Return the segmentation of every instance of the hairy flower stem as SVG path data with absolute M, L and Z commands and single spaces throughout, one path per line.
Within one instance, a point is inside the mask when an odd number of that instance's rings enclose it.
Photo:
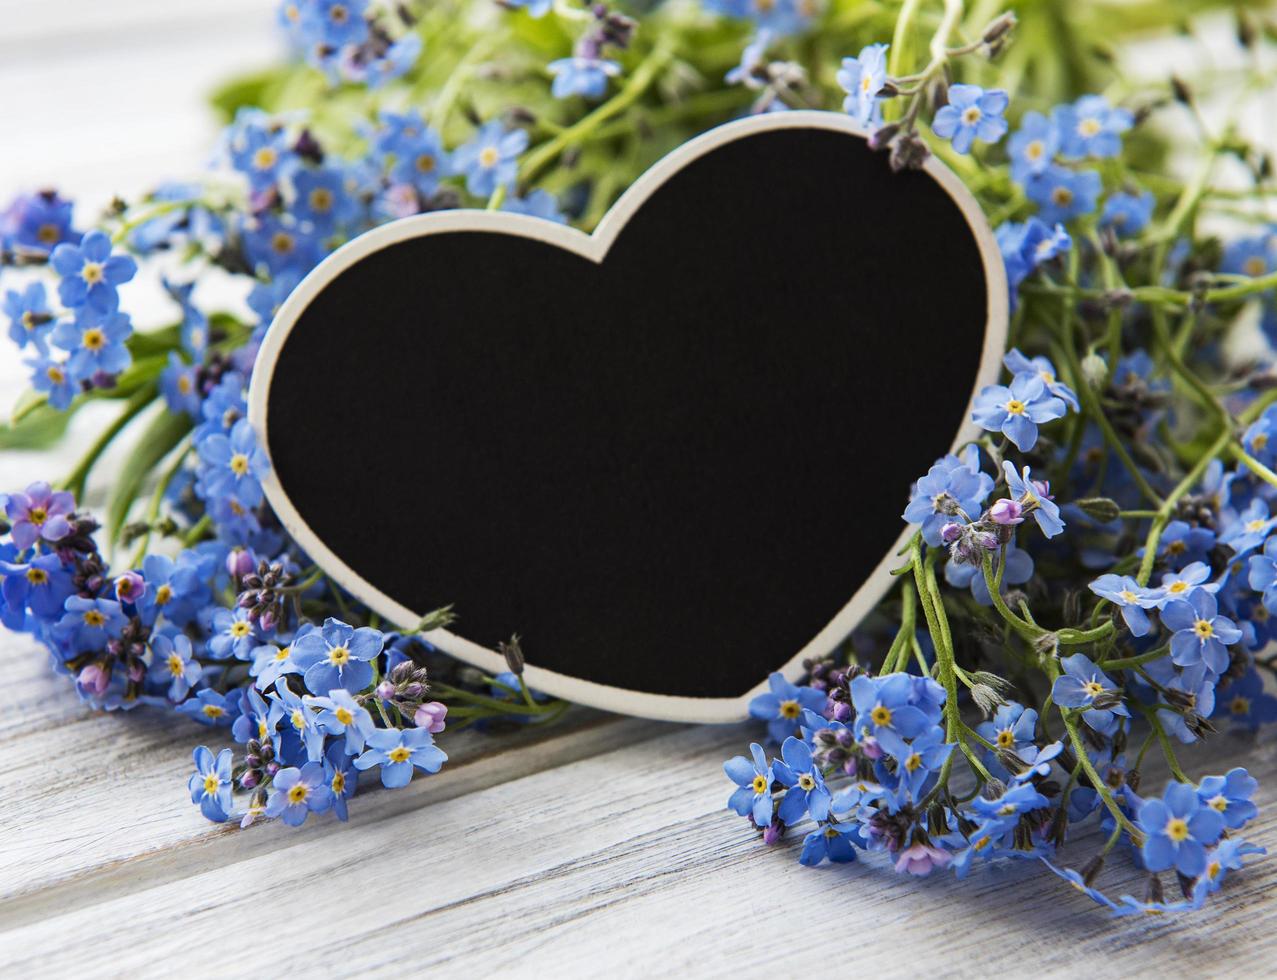
M 1121 829 L 1125 829 L 1137 846 L 1143 843 L 1143 834 L 1129 819 L 1121 809 L 1109 788 L 1090 760 L 1087 747 L 1080 734 L 1077 719 L 1071 709 L 1059 708 L 1059 712 L 1077 757 L 1079 765 Z

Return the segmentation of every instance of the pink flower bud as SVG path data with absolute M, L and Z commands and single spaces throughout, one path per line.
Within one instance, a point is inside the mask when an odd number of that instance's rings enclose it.
M 394 698 L 396 691 L 395 685 L 388 680 L 383 680 L 376 688 L 376 694 L 382 701 L 390 701 Z
M 423 728 L 432 734 L 436 734 L 444 730 L 446 723 L 447 706 L 437 701 L 431 701 L 420 705 L 414 715 L 414 724 L 419 728 Z
M 1004 525 L 1013 525 L 1023 522 L 1023 508 L 1019 501 L 1005 498 L 997 501 L 989 510 L 989 517 L 996 523 Z
M 865 736 L 861 744 L 861 748 L 863 753 L 867 758 L 875 760 L 882 758 L 884 753 L 882 748 L 877 739 L 872 736 Z
M 95 662 L 83 668 L 77 678 L 77 683 L 81 690 L 91 696 L 100 696 L 106 691 L 110 681 L 110 672 L 99 663 Z
M 136 603 L 144 594 L 146 590 L 146 584 L 142 576 L 135 571 L 129 571 L 116 578 L 114 585 L 114 591 L 117 599 L 123 603 Z
M 255 564 L 252 554 L 248 550 L 241 548 L 233 548 L 228 554 L 226 560 L 226 569 L 232 577 L 238 578 L 248 574 L 254 570 Z
M 962 530 L 962 525 L 954 522 L 949 522 L 942 526 L 940 534 L 942 541 L 947 544 L 951 544 L 961 536 Z

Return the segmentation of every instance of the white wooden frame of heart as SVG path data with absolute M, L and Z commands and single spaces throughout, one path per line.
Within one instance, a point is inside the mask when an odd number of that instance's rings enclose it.
M 305 277 L 280 308 L 258 354 L 249 394 L 249 418 L 259 435 L 267 432 L 270 383 L 284 343 L 301 314 L 326 286 L 352 265 L 387 246 L 425 235 L 469 231 L 494 232 L 542 241 L 601 263 L 628 220 L 665 181 L 694 160 L 727 143 L 765 132 L 790 129 L 824 129 L 864 138 L 867 134 L 845 115 L 819 111 L 792 111 L 752 116 L 724 124 L 684 144 L 657 162 L 620 197 L 592 234 L 546 220 L 516 214 L 463 209 L 413 216 L 378 227 L 338 248 Z M 631 691 L 528 665 L 523 676 L 531 687 L 561 698 L 606 710 L 658 720 L 725 723 L 747 718 L 749 700 L 768 687 L 765 679 L 745 694 L 732 698 L 700 698 Z M 993 234 L 977 202 L 955 174 L 932 155 L 922 167 L 956 203 L 972 231 L 981 256 L 988 294 L 985 337 L 972 395 L 997 379 L 1007 336 L 1008 290 L 1003 262 Z M 340 585 L 390 622 L 409 628 L 428 610 L 414 612 L 382 593 L 334 554 L 300 516 L 272 470 L 264 481 L 266 496 L 283 525 L 304 551 Z M 802 660 L 830 653 L 885 594 L 892 583 L 889 568 L 913 531 L 905 525 L 899 538 L 836 616 L 807 644 L 778 669 L 792 681 L 802 674 Z M 493 674 L 507 669 L 502 655 L 443 628 L 424 635 L 427 640 L 447 653 Z M 970 419 L 970 402 L 954 441 L 954 452 L 980 431 Z M 931 462 L 919 459 L 919 473 Z

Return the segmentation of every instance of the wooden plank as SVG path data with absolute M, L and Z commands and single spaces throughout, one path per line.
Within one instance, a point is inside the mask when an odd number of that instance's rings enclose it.
M 532 773 L 440 802 L 401 807 L 396 793 L 369 794 L 357 825 L 319 823 L 295 832 L 281 826 L 214 834 L 193 846 L 169 850 L 134 878 L 125 863 L 115 872 L 26 897 L 0 910 L 0 949 L 8 950 L 13 970 L 71 968 L 104 961 L 112 974 L 160 975 L 177 963 L 231 969 L 231 960 L 200 960 L 197 937 L 227 936 L 287 909 L 306 923 L 331 923 L 335 942 L 318 942 L 306 928 L 272 936 L 272 957 L 328 975 L 389 974 L 435 966 L 448 976 L 497 972 L 642 975 L 818 969 L 834 955 L 824 944 L 837 940 L 878 974 L 950 972 L 960 963 L 979 964 L 979 971 L 1084 969 L 1100 977 L 1158 970 L 1173 975 L 1263 972 L 1277 909 L 1261 898 L 1277 881 L 1273 862 L 1261 862 L 1233 880 L 1222 897 L 1196 917 L 1118 922 L 1037 868 L 1017 865 L 979 869 L 963 884 L 947 873 L 922 882 L 896 875 L 875 855 L 849 868 L 802 869 L 795 863 L 797 840 L 773 850 L 762 847 L 742 821 L 722 809 L 728 787 L 719 767 L 750 735 L 744 727 L 675 730 L 631 721 L 610 751 Z M 1271 748 L 1256 751 L 1249 739 L 1219 738 L 1217 752 L 1246 761 L 1262 782 L 1261 818 L 1247 836 L 1271 841 L 1277 818 L 1268 804 L 1277 767 Z M 1112 891 L 1139 890 L 1130 871 L 1105 878 Z M 1076 841 L 1072 853 L 1079 864 L 1091 851 Z M 654 730 L 657 736 L 631 745 L 630 738 Z

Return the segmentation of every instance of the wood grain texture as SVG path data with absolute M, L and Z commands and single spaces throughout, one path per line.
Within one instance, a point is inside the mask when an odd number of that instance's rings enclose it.
M 69 972 L 88 977 L 236 976 L 307 970 L 318 976 L 611 976 L 965 975 L 1260 976 L 1273 974 L 1277 861 L 1254 863 L 1200 914 L 1172 919 L 1115 922 L 1063 884 L 1028 865 L 979 868 L 962 884 L 945 874 L 922 882 L 896 875 L 878 855 L 850 867 L 806 869 L 796 864 L 797 838 L 769 850 L 724 805 L 729 787 L 720 764 L 757 734 L 748 727 L 682 728 L 576 711 L 556 727 L 507 735 L 448 738 L 449 767 L 394 794 L 373 786 L 352 799 L 350 825 L 325 816 L 298 830 L 267 824 L 241 831 L 204 822 L 184 792 L 192 746 L 220 736 L 185 719 L 151 711 L 106 715 L 88 712 L 27 637 L 0 636 L 0 971 L 2 977 Z M 164 176 L 192 174 L 208 150 L 214 129 L 200 96 L 219 76 L 273 56 L 271 0 L 225 0 L 217 5 L 151 0 L 0 0 L 0 116 L 22 138 L 0 145 L 0 193 L 53 181 L 96 207 L 115 192 L 134 193 Z M 1271 742 L 1223 735 L 1211 744 L 1213 772 L 1244 763 L 1261 779 L 1261 816 L 1247 836 L 1277 849 L 1277 755 Z M 63 452 L 0 454 L 0 490 L 60 473 L 102 419 L 79 419 Z M 144 327 L 170 313 L 156 285 L 138 283 L 125 299 Z M 12 403 L 26 371 L 0 337 L 0 404 Z M 1103 880 L 1110 891 L 1139 890 L 1130 872 L 1112 869 Z M 1074 841 L 1072 862 L 1083 863 L 1090 846 Z

